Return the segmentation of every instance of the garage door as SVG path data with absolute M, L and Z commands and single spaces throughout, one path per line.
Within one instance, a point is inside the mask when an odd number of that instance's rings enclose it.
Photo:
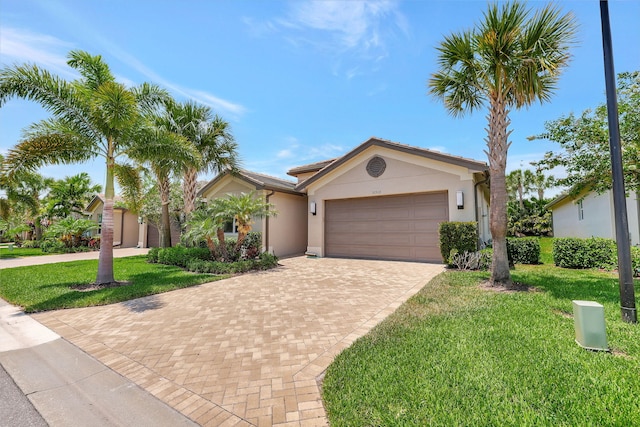
M 438 224 L 448 220 L 448 198 L 446 192 L 431 193 L 365 198 L 331 200 L 325 201 L 325 248 L 326 256 L 398 260 L 442 262 L 438 244 Z

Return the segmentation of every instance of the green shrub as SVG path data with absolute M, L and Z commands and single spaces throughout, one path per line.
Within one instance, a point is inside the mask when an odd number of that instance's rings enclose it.
M 206 248 L 195 247 L 187 248 L 178 244 L 178 246 L 166 248 L 160 248 L 157 253 L 157 262 L 163 264 L 179 266 L 183 268 L 187 267 L 188 261 L 192 259 L 207 260 L 211 260 L 210 253 Z
M 540 243 L 538 238 L 534 237 L 525 237 L 521 238 L 507 238 L 507 248 L 510 258 L 513 263 L 530 264 L 538 264 L 540 257 Z
M 158 263 L 159 254 L 160 248 L 155 247 L 151 247 L 153 248 L 150 248 L 148 253 L 147 256 L 147 262 L 152 263 Z
M 277 266 L 278 259 L 273 255 L 266 253 L 262 253 L 257 259 L 245 260 L 233 262 L 223 262 L 197 259 L 193 258 L 188 261 L 186 268 L 190 271 L 198 273 L 221 274 L 231 274 L 244 273 L 253 270 L 266 270 Z
M 63 252 L 65 247 L 65 245 L 62 241 L 55 239 L 48 239 L 43 241 L 42 240 L 41 247 L 42 251 L 46 253 L 50 253 Z
M 24 248 L 40 248 L 40 246 L 41 242 L 37 240 L 26 240 L 22 242 L 21 243 L 21 247 Z
M 439 239 L 442 258 L 445 263 L 450 264 L 450 259 L 451 251 L 455 249 L 457 253 L 474 252 L 477 250 L 477 222 L 442 222 L 439 227 Z
M 631 247 L 632 268 L 634 272 L 634 275 L 640 277 L 640 247 L 638 246 Z
M 617 250 L 615 241 L 611 239 L 597 238 L 593 237 L 588 239 L 574 238 L 555 238 L 553 241 L 553 257 L 555 265 L 564 268 L 601 268 L 612 269 L 617 263 Z
M 243 242 L 241 250 L 241 254 L 242 258 L 247 259 L 252 259 L 257 257 L 261 253 L 262 245 L 262 236 L 260 232 L 249 232 L 245 238 Z

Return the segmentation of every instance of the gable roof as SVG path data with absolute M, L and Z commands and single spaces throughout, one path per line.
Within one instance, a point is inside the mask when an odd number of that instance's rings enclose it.
M 318 172 L 296 186 L 295 189 L 300 191 L 354 157 L 363 152 L 372 146 L 381 147 L 406 153 L 443 162 L 467 168 L 472 171 L 477 172 L 483 172 L 488 170 L 488 165 L 484 162 L 452 155 L 442 153 L 422 148 L 406 145 L 374 137 L 371 138 L 343 156 L 337 159 L 325 161 L 325 166 L 321 168 Z M 302 168 L 312 166 L 306 165 L 298 168 L 295 168 L 288 172 Z M 319 162 L 312 165 L 319 165 L 324 162 Z
M 240 179 L 256 187 L 257 190 L 270 190 L 294 194 L 298 195 L 303 193 L 295 190 L 296 183 L 294 182 L 271 176 L 241 169 L 235 172 L 228 170 L 218 175 L 198 191 L 197 195 L 200 196 L 219 182 L 225 177 L 230 175 Z

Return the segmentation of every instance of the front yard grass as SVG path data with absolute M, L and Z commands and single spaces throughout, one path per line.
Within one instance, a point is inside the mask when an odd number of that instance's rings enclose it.
M 47 253 L 43 252 L 41 248 L 23 248 L 13 247 L 11 250 L 7 247 L 0 247 L 0 259 L 8 259 L 34 256 L 51 255 L 51 253 Z
M 590 270 L 566 270 L 550 265 L 518 266 L 512 272 L 513 280 L 535 286 L 533 291 L 512 293 L 485 290 L 478 285 L 489 277 L 487 273 L 448 271 L 437 277 L 387 319 L 339 355 L 327 371 L 323 385 L 323 395 L 331 426 L 468 426 L 514 426 L 640 425 L 640 326 L 621 322 L 617 278 L 615 274 Z M 587 351 L 576 345 L 571 303 L 572 299 L 593 300 L 605 305 L 608 338 L 612 353 Z M 640 289 L 640 281 L 635 280 L 636 290 Z
M 146 255 L 114 259 L 114 270 L 117 282 L 131 282 L 124 286 L 82 292 L 71 288 L 76 285 L 90 284 L 95 280 L 98 260 L 79 261 L 14 268 L 0 270 L 0 297 L 15 305 L 23 307 L 26 312 L 33 312 L 49 310 L 110 304 L 222 279 L 228 277 L 223 275 L 197 274 L 185 271 L 177 267 L 147 263 Z

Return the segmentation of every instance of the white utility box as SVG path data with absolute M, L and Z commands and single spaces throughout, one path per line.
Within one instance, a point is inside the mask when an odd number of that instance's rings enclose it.
M 585 301 L 573 300 L 573 305 L 574 319 L 576 338 L 577 343 L 584 348 L 592 350 L 608 351 L 608 347 L 604 315 L 604 308 L 601 304 L 591 301 Z

